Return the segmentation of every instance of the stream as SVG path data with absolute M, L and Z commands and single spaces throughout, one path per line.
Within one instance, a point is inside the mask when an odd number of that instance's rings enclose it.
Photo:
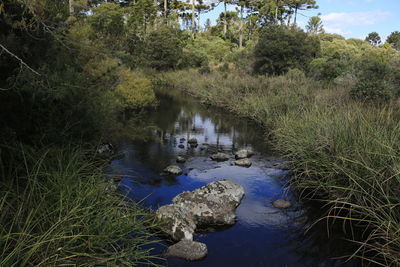
M 159 103 L 158 109 L 139 121 L 129 124 L 129 120 L 125 124 L 126 131 L 117 147 L 121 155 L 111 163 L 111 173 L 123 175 L 119 183 L 120 190 L 130 198 L 140 202 L 154 210 L 163 205 L 170 204 L 173 198 L 181 192 L 194 190 L 213 181 L 226 179 L 242 185 L 245 191 L 245 196 L 236 211 L 237 221 L 235 225 L 224 230 L 208 233 L 195 233 L 194 240 L 207 244 L 208 256 L 200 261 L 190 262 L 175 258 L 169 258 L 161 263 L 167 266 L 186 266 L 190 267 L 201 266 L 214 267 L 235 266 L 239 267 L 258 266 L 355 266 L 354 263 L 341 263 L 332 259 L 336 255 L 336 248 L 342 248 L 336 243 L 341 237 L 330 236 L 329 241 L 326 237 L 327 225 L 322 225 L 306 232 L 306 227 L 310 225 L 312 214 L 319 210 L 298 204 L 296 195 L 285 185 L 290 176 L 284 161 L 274 154 L 266 139 L 265 130 L 251 121 L 240 118 L 216 108 L 201 105 L 197 100 L 172 90 L 168 94 L 158 93 Z M 234 159 L 233 152 L 244 148 L 253 150 L 256 154 L 251 158 L 252 166 L 248 168 L 231 165 Z M 175 177 L 161 175 L 163 169 L 170 164 L 180 166 L 183 170 L 183 174 Z M 273 207 L 270 202 L 281 198 L 288 200 L 293 204 L 287 210 L 280 210 Z M 212 161 L 209 156 L 218 150 L 231 155 L 230 160 L 223 162 Z M 155 249 L 155 253 L 161 253 L 170 244 L 164 241 Z M 197 138 L 199 146 L 192 148 L 187 144 L 189 138 Z M 176 163 L 176 158 L 179 154 L 188 160 L 184 163 Z

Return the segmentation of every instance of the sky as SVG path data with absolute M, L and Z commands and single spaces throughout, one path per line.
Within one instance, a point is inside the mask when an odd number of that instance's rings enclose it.
M 320 12 L 325 31 L 329 33 L 336 33 L 348 38 L 353 38 L 364 39 L 371 32 L 378 32 L 384 42 L 389 34 L 394 31 L 400 31 L 400 0 L 317 0 L 318 10 L 301 11 L 298 17 L 298 25 L 302 28 L 304 28 L 310 16 L 317 16 Z M 223 10 L 223 5 L 221 4 L 207 14 L 202 14 L 201 21 L 202 26 L 208 17 L 214 25 L 218 16 Z M 228 10 L 234 10 L 235 6 L 230 6 Z

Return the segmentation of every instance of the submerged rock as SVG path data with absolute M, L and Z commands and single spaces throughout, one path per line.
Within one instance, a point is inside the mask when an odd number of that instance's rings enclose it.
M 235 211 L 244 195 L 244 190 L 242 186 L 230 181 L 217 181 L 190 192 L 184 192 L 176 196 L 173 200 L 173 204 L 161 207 L 156 211 L 157 217 L 161 222 L 163 231 L 175 240 L 185 239 L 192 240 L 194 231 L 198 228 L 206 228 L 210 226 L 215 226 L 234 225 L 236 217 Z
M 250 150 L 243 149 L 238 151 L 235 154 L 235 158 L 238 159 L 242 159 L 251 157 L 254 153 Z
M 290 202 L 283 199 L 279 199 L 274 201 L 273 200 L 272 204 L 275 208 L 284 209 L 291 207 L 291 203 Z
M 182 143 L 187 139 L 184 138 L 180 138 L 180 143 Z
M 98 147 L 97 151 L 99 154 L 107 156 L 111 156 L 114 152 L 114 148 L 112 144 L 110 143 L 103 143 Z
M 241 159 L 234 161 L 234 164 L 238 166 L 245 167 L 250 167 L 252 164 L 251 160 L 247 158 L 243 158 L 245 159 Z
M 197 144 L 198 142 L 196 138 L 190 138 L 188 141 L 188 143 L 192 145 L 193 144 Z
M 208 250 L 207 251 L 207 246 L 203 243 L 187 240 L 183 240 L 169 247 L 168 248 L 164 254 L 164 256 L 169 257 L 176 257 L 191 261 L 198 260 L 200 260 L 207 256 Z
M 182 169 L 180 167 L 173 165 L 171 165 L 167 167 L 164 170 L 164 172 L 170 174 L 174 175 L 178 175 L 182 174 Z
M 183 239 L 188 240 L 193 240 L 193 234 L 196 228 L 196 225 L 191 215 L 189 210 L 188 210 L 183 207 L 172 204 L 171 205 L 161 206 L 156 212 L 156 216 L 160 222 L 162 231 L 176 241 L 183 240 Z
M 229 160 L 229 155 L 226 154 L 221 152 L 220 152 L 213 154 L 210 156 L 212 160 L 217 161 L 224 161 Z
M 181 144 L 177 146 L 182 149 L 186 147 L 182 144 Z
M 177 156 L 176 161 L 178 163 L 185 163 L 186 161 L 186 159 L 185 158 L 181 156 Z

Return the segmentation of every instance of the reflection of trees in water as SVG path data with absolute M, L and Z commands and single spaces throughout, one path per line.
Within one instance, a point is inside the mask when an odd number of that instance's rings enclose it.
M 246 120 L 238 118 L 219 109 L 200 105 L 189 96 L 178 94 L 172 90 L 166 94 L 158 94 L 159 106 L 156 111 L 150 112 L 144 116 L 132 116 L 123 121 L 123 134 L 126 138 L 127 143 L 133 143 L 135 148 L 135 157 L 130 160 L 138 160 L 150 170 L 158 174 L 162 171 L 164 167 L 173 162 L 174 154 L 174 148 L 177 142 L 176 135 L 184 135 L 188 139 L 195 134 L 204 136 L 207 143 L 216 141 L 216 151 L 222 146 L 222 138 L 227 136 L 232 140 L 230 144 L 224 144 L 226 148 L 234 149 L 252 145 L 254 149 L 260 151 L 264 150 L 263 132 L 262 129 Z M 214 149 L 215 144 L 210 144 L 211 149 Z M 204 127 L 211 127 L 208 132 Z M 215 135 L 211 132 L 215 131 Z
M 163 143 L 167 135 L 175 136 L 179 134 L 188 137 L 192 134 L 203 135 L 210 140 L 216 138 L 219 144 L 222 135 L 229 136 L 232 140 L 232 147 L 236 148 L 244 147 L 251 144 L 256 150 L 265 150 L 265 144 L 263 131 L 253 123 L 224 112 L 220 109 L 202 105 L 189 96 L 182 94 L 175 90 L 170 90 L 166 93 L 158 94 L 159 106 L 155 112 L 151 112 L 143 117 L 135 118 L 129 126 L 129 121 L 125 123 L 124 128 L 130 132 L 128 135 L 133 139 L 150 140 L 151 138 L 156 141 Z M 206 136 L 211 134 L 204 129 L 205 122 L 210 121 L 216 136 Z M 195 118 L 197 118 L 197 126 L 196 123 Z
M 164 102 L 166 107 L 177 106 L 182 110 L 178 115 L 177 120 L 171 120 L 170 122 L 171 126 L 169 128 L 174 130 L 175 122 L 178 122 L 178 127 L 175 133 L 173 130 L 168 132 L 172 134 L 186 134 L 188 137 L 191 134 L 201 134 L 208 135 L 203 127 L 208 119 L 211 121 L 213 129 L 216 134 L 215 138 L 217 139 L 218 147 L 222 135 L 228 135 L 232 140 L 232 147 L 235 148 L 245 147 L 251 145 L 256 150 L 262 151 L 267 149 L 263 131 L 259 126 L 243 118 L 239 118 L 222 110 L 221 109 L 202 105 L 195 101 L 192 97 L 179 93 L 175 90 L 171 89 L 165 94 L 159 95 L 160 103 Z M 202 123 L 202 125 L 195 125 L 194 119 L 196 115 Z M 165 112 L 164 110 L 160 110 L 161 117 Z M 207 137 L 212 140 L 212 135 Z

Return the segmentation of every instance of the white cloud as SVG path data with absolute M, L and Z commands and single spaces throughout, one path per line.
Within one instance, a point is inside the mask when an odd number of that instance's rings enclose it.
M 338 13 L 330 13 L 326 15 L 321 16 L 324 26 L 325 30 L 328 32 L 342 34 L 347 34 L 351 33 L 347 28 L 354 26 L 367 26 L 374 25 L 386 19 L 391 16 L 393 16 L 391 12 L 376 10 L 371 11 L 363 12 Z M 365 0 L 370 1 L 372 0 Z

